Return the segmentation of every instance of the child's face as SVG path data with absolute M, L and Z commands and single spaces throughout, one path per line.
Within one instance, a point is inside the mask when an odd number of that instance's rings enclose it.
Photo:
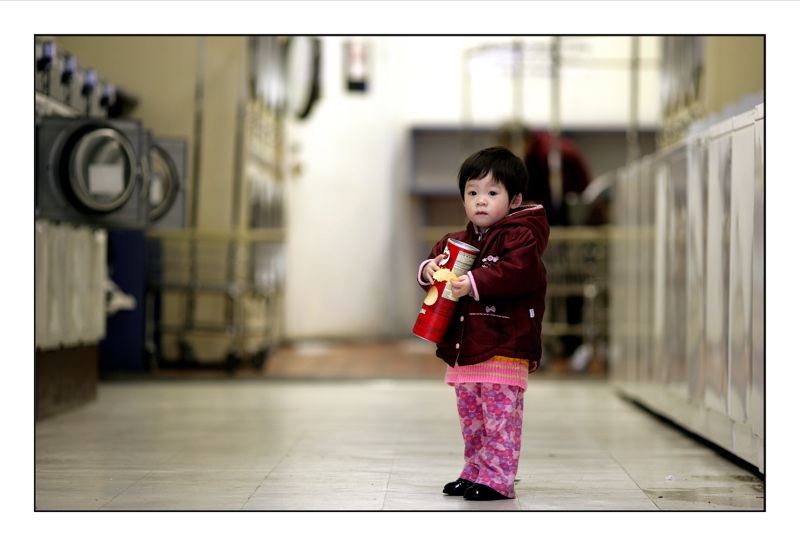
M 481 178 L 468 180 L 465 186 L 464 199 L 465 210 L 469 220 L 482 232 L 495 223 L 508 215 L 510 210 L 519 206 L 522 200 L 522 196 L 518 195 L 511 199 L 505 186 L 495 180 L 491 172 Z

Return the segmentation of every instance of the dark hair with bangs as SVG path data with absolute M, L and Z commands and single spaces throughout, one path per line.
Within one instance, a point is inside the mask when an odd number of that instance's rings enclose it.
M 524 193 L 528 183 L 528 172 L 524 162 L 507 148 L 499 146 L 482 149 L 468 157 L 462 164 L 458 173 L 459 190 L 463 201 L 466 183 L 470 180 L 479 179 L 491 172 L 494 179 L 505 187 L 511 199 L 518 194 Z

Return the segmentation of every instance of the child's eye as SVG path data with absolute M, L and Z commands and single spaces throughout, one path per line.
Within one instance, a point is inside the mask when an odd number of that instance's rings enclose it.
M 473 190 L 471 191 L 469 191 L 468 194 L 469 196 L 473 196 L 477 195 L 477 192 Z
M 494 191 L 489 191 L 489 195 L 491 196 L 495 196 L 498 195 L 498 192 Z

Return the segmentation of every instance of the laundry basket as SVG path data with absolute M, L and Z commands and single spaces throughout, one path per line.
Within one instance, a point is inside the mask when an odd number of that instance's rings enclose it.
M 172 367 L 186 367 L 220 365 L 232 368 L 244 364 L 261 367 L 280 341 L 284 286 L 284 259 L 282 233 L 260 230 L 243 234 L 184 231 L 150 233 L 148 237 L 148 292 L 147 347 L 153 366 Z

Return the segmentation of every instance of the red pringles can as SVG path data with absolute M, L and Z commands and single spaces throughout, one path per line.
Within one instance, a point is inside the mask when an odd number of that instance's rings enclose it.
M 452 295 L 449 282 L 441 281 L 435 281 L 431 287 L 419 313 L 412 333 L 423 339 L 436 343 L 441 342 L 453 316 L 458 299 Z M 464 275 L 471 269 L 479 251 L 477 248 L 460 241 L 448 238 L 444 253 L 447 257 L 439 263 L 439 267 L 449 269 L 457 276 Z

